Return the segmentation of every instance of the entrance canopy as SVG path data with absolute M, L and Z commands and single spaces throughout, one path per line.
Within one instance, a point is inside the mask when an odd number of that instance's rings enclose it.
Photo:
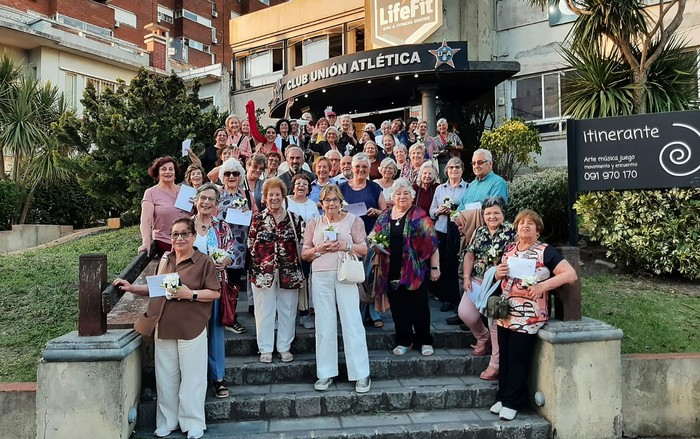
M 413 45 L 406 45 L 366 51 L 337 57 L 302 67 L 278 80 L 270 106 L 270 117 L 283 117 L 288 98 L 297 98 L 296 108 L 309 107 L 314 114 L 320 115 L 327 106 L 332 106 L 337 115 L 371 112 L 387 108 L 404 107 L 420 103 L 422 90 L 430 89 L 432 95 L 456 98 L 469 101 L 493 90 L 496 85 L 517 73 L 521 69 L 518 62 L 467 61 L 467 42 L 445 42 Z

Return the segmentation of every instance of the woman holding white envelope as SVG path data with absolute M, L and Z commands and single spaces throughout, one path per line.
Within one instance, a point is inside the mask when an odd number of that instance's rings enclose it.
M 245 269 L 247 246 L 247 237 L 250 225 L 250 219 L 257 211 L 257 207 L 249 191 L 242 189 L 241 183 L 245 177 L 244 169 L 238 160 L 232 158 L 225 161 L 219 169 L 219 177 L 223 185 L 217 211 L 217 218 L 226 222 L 230 225 L 233 242 L 233 251 L 230 255 L 232 259 L 231 263 L 227 266 L 227 274 L 229 285 L 237 286 L 240 291 L 240 281 Z M 236 320 L 230 329 L 236 333 L 242 333 L 246 331 L 245 327 Z
M 158 399 L 155 436 L 164 438 L 179 427 L 190 438 L 198 439 L 202 437 L 206 428 L 204 407 L 207 385 L 207 327 L 212 307 L 211 302 L 220 297 L 220 285 L 213 260 L 194 249 L 196 234 L 194 221 L 190 218 L 181 218 L 174 221 L 169 229 L 173 251 L 162 257 L 158 270 L 159 275 L 176 273 L 177 277 L 171 280 L 177 288 L 168 288 L 164 278 L 161 287 L 167 288 L 168 297 L 154 295 L 156 287 L 149 291 L 149 285 L 134 285 L 123 279 L 116 279 L 112 284 L 122 290 L 141 295 L 151 295 L 146 313 L 137 320 L 135 330 L 147 337 L 154 337 L 155 369 Z
M 527 382 L 531 369 L 532 359 L 538 331 L 548 321 L 548 292 L 561 286 L 575 282 L 577 278 L 576 272 L 556 249 L 538 240 L 544 228 L 541 217 L 535 212 L 526 208 L 517 214 L 514 223 L 517 234 L 517 241 L 508 246 L 496 271 L 495 278 L 501 281 L 502 297 L 507 300 L 507 316 L 496 320 L 500 353 L 499 389 L 497 395 L 497 401 L 490 409 L 491 413 L 498 414 L 502 420 L 513 420 L 519 408 L 527 405 Z

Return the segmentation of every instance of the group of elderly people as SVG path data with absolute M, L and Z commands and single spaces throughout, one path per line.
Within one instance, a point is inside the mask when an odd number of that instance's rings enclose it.
M 358 141 L 350 117 L 341 117 L 337 128 L 327 119 L 318 121 L 308 137 L 312 154 L 304 149 L 300 124 L 286 121 L 266 130 L 265 140 L 255 146 L 236 116 L 227 118 L 226 139 L 218 129 L 215 137 L 218 161 L 193 163 L 186 171 L 184 184 L 195 189 L 190 212 L 174 207 L 182 186 L 175 183 L 180 171 L 176 160 L 169 156 L 156 159 L 148 172 L 158 183 L 144 192 L 141 219 L 142 251 L 150 251 L 152 241 L 161 260 L 157 274 L 179 273 L 180 286 L 168 290 L 168 297 L 151 297 L 147 311 L 135 326 L 138 332 L 155 337 L 158 408 L 156 436 L 166 436 L 178 426 L 192 438 L 201 437 L 205 429 L 204 406 L 208 378 L 217 399 L 230 396 L 223 379 L 225 363 L 222 301 L 235 306 L 243 280 L 247 278 L 249 311 L 254 314 L 260 363 L 272 363 L 275 350 L 283 363 L 294 359 L 291 349 L 299 309 L 303 326 L 315 329 L 317 380 L 313 387 L 320 392 L 329 388 L 338 374 L 337 316 L 341 324 L 348 375 L 359 394 L 370 390 L 369 360 L 363 320 L 369 319 L 382 328 L 381 313 L 390 310 L 395 326 L 395 355 L 406 355 L 412 348 L 433 356 L 429 302 L 431 294 L 442 302 L 441 311 L 458 310 L 454 319 L 466 323 L 475 339 L 473 356 L 491 355 L 491 362 L 480 378 L 499 381 L 498 399 L 490 411 L 509 421 L 527 402 L 526 384 L 537 332 L 547 320 L 547 292 L 576 279 L 575 271 L 553 247 L 538 241 L 544 227 L 538 214 L 527 209 L 519 213 L 512 224 L 505 220 L 504 206 L 508 198 L 506 182 L 493 173 L 491 152 L 481 149 L 474 153 L 471 164 L 476 178 L 469 184 L 463 180 L 464 165 L 458 156 L 462 147 L 458 137 L 446 131 L 446 120 L 437 121 L 438 137 L 429 138 L 425 122 L 409 121 L 410 131 L 402 130 L 403 123 L 383 124 L 381 132 L 366 130 Z M 350 255 L 364 260 L 376 273 L 370 287 L 375 303 L 362 313 L 358 284 L 341 279 L 338 260 Z M 476 303 L 479 292 L 496 282 L 501 286 L 496 291 L 508 302 L 508 314 L 487 325 Z M 509 258 L 535 259 L 532 280 L 510 276 Z M 117 279 L 114 284 L 126 291 L 148 296 L 148 287 Z M 227 328 L 238 334 L 247 330 L 235 317 Z M 314 172 L 304 169 L 310 155 Z M 283 150 L 286 166 L 278 172 Z M 380 138 L 382 153 L 373 139 Z

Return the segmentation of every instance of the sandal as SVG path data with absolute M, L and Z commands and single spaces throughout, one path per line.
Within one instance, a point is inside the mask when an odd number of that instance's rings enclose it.
M 382 328 L 384 325 L 383 321 L 380 319 L 378 319 L 374 321 L 373 324 L 375 328 Z
M 288 363 L 293 361 L 293 355 L 291 352 L 287 351 L 285 352 L 281 352 L 280 354 L 282 363 L 283 362 Z
M 487 369 L 480 374 L 480 379 L 488 381 L 493 381 L 498 380 L 499 374 L 499 369 L 494 368 L 488 365 Z
M 245 333 L 247 329 L 246 328 L 245 326 L 236 321 L 232 324 L 230 328 L 226 328 L 233 332 L 239 334 Z
M 272 363 L 272 353 L 262 353 L 261 352 L 259 361 L 262 363 Z
M 223 384 L 223 380 L 219 381 L 213 381 L 213 387 L 214 389 L 215 397 L 220 399 L 223 398 L 228 398 L 230 395 L 229 391 L 225 385 Z

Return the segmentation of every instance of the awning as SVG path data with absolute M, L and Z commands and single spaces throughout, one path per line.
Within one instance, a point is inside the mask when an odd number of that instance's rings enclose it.
M 310 107 L 311 111 L 319 116 L 328 105 L 338 114 L 370 112 L 382 109 L 415 105 L 421 102 L 421 88 L 433 87 L 436 96 L 455 97 L 467 101 L 475 99 L 487 92 L 491 92 L 496 85 L 520 71 L 520 63 L 509 61 L 467 61 L 467 42 L 444 42 L 414 45 L 406 45 L 367 51 L 333 58 L 302 67 L 278 80 L 274 90 L 274 99 L 269 103 L 271 117 L 283 117 L 288 98 L 298 98 L 295 108 Z

